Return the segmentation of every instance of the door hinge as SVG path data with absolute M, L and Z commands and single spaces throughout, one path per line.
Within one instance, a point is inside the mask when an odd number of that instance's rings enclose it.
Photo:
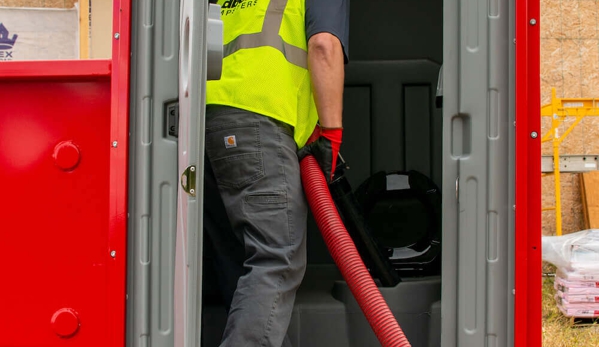
M 181 177 L 181 185 L 184 191 L 191 196 L 194 197 L 196 196 L 196 167 L 192 165 L 193 166 L 188 166 L 183 173 Z

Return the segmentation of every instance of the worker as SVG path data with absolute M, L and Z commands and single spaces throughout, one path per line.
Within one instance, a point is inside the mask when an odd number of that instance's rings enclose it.
M 311 153 L 316 158 L 327 180 L 331 181 L 342 137 L 342 105 L 344 78 L 344 65 L 348 60 L 349 0 L 219 0 L 224 28 L 224 54 L 221 80 L 207 82 L 207 90 L 204 225 L 207 244 L 212 247 L 218 280 L 228 313 L 220 347 L 291 346 L 287 333 L 297 290 L 306 270 L 306 234 L 308 209 L 300 178 L 299 158 Z M 310 145 L 305 144 L 318 123 L 318 139 Z

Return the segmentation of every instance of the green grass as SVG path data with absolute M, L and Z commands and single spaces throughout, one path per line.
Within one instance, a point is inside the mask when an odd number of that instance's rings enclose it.
M 599 325 L 583 326 L 571 325 L 570 318 L 564 316 L 559 310 L 556 305 L 554 297 L 555 291 L 553 287 L 554 280 L 551 276 L 543 278 L 542 300 L 543 322 L 542 335 L 543 333 L 543 347 L 590 347 L 599 346 Z

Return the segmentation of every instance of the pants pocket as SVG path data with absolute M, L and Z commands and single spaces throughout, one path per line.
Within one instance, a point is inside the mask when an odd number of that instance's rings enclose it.
M 251 122 L 247 123 L 242 123 L 224 124 L 206 129 L 206 152 L 211 163 L 215 176 L 217 182 L 219 186 L 239 189 L 243 188 L 264 177 L 265 174 L 264 169 L 263 156 L 260 144 L 260 137 L 259 122 Z
M 246 195 L 244 198 L 244 208 L 247 218 L 249 227 L 245 231 L 251 234 L 250 237 L 251 242 L 262 243 L 264 246 L 255 247 L 258 249 L 271 248 L 271 251 L 287 247 L 294 243 L 294 236 L 291 232 L 289 224 L 288 198 L 285 191 L 273 191 L 269 192 L 258 192 Z M 282 258 L 288 258 L 285 254 Z

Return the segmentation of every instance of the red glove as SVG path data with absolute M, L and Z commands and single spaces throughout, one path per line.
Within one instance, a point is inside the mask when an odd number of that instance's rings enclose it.
M 327 128 L 318 126 L 310 139 L 312 140 L 316 135 L 317 137 L 315 141 L 310 142 L 298 151 L 298 155 L 300 162 L 306 155 L 310 154 L 314 156 L 323 172 L 328 184 L 332 181 L 335 169 L 339 151 L 342 141 L 342 136 L 343 128 Z

